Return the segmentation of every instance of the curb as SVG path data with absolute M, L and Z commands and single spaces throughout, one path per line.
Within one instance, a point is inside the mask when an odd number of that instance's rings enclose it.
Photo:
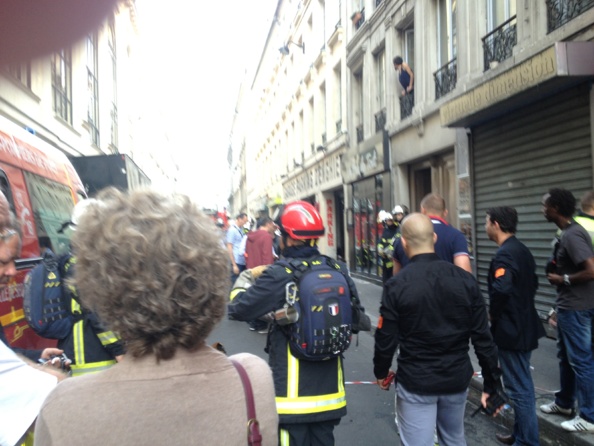
M 544 414 L 537 408 L 537 416 L 539 427 L 539 437 L 541 446 L 590 446 L 594 445 L 594 434 L 590 433 L 571 433 L 566 431 L 561 428 L 560 423 L 568 418 L 560 416 Z M 468 398 L 470 402 L 478 407 L 482 393 L 482 380 L 474 376 L 471 381 L 468 394 Z M 509 409 L 497 417 L 498 422 L 511 432 L 513 428 L 514 418 L 513 409 Z
M 539 430 L 539 438 L 541 446 L 594 446 L 594 434 L 590 433 L 570 433 L 561 428 L 560 423 L 568 418 L 560 416 L 544 414 L 536 407 Z M 476 377 L 472 377 L 468 393 L 468 399 L 474 406 L 479 407 L 483 386 L 482 379 Z M 514 416 L 513 409 L 509 409 L 492 421 L 497 422 L 508 429 L 508 433 L 512 431 L 514 422 Z M 370 334 L 373 335 L 377 326 L 377 318 L 370 316 L 371 320 L 371 329 Z

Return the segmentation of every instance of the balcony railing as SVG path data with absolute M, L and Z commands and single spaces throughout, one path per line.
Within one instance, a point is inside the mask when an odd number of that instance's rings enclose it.
M 376 133 L 383 131 L 386 123 L 386 111 L 387 110 L 383 109 L 382 110 L 375 114 L 375 129 Z
M 361 124 L 356 127 L 357 141 L 357 143 L 359 143 L 363 141 L 364 137 L 364 129 L 363 124 Z
M 410 94 L 406 94 L 406 95 L 400 97 L 400 114 L 401 120 L 404 119 L 412 114 L 412 112 L 414 105 L 414 95 Z
M 571 20 L 594 6 L 594 0 L 546 0 L 547 12 L 547 32 L 549 33 L 565 24 Z
M 457 59 L 455 58 L 440 68 L 434 73 L 435 83 L 435 98 L 438 99 L 454 89 L 456 85 L 457 79 Z
M 484 71 L 490 70 L 492 63 L 498 63 L 512 56 L 513 47 L 517 44 L 517 31 L 516 16 L 514 16 L 506 21 L 482 38 L 484 58 Z

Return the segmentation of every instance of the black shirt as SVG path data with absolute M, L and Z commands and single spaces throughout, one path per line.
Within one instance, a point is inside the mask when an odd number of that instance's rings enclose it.
M 396 346 L 401 345 L 398 360 L 398 382 L 413 394 L 434 395 L 459 393 L 467 389 L 473 374 L 473 369 L 468 352 L 471 340 L 483 371 L 485 393 L 492 393 L 499 384 L 501 372 L 497 366 L 497 350 L 489 330 L 486 307 L 477 282 L 471 274 L 431 253 L 414 256 L 404 269 L 386 283 L 380 309 L 380 320 L 375 336 L 374 371 L 376 378 L 382 378 L 386 376 L 391 365 Z

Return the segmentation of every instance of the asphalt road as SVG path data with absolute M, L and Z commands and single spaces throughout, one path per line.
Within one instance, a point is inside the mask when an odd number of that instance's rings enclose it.
M 372 361 L 374 339 L 369 333 L 361 333 L 353 342 L 345 355 L 345 375 L 347 394 L 348 413 L 335 430 L 336 445 L 379 446 L 400 444 L 394 422 L 394 391 L 384 392 L 372 383 L 374 379 Z M 208 339 L 210 343 L 217 341 L 223 344 L 229 355 L 241 352 L 248 352 L 259 356 L 267 360 L 267 355 L 264 351 L 267 336 L 249 331 L 246 323 L 224 319 L 216 328 Z M 500 444 L 495 440 L 495 433 L 504 429 L 499 426 L 498 419 L 490 419 L 482 414 L 470 419 L 470 415 L 476 407 L 468 402 L 465 420 L 467 445 L 482 445 L 487 446 Z M 365 305 L 372 318 L 377 318 L 380 296 L 380 287 L 355 278 L 356 283 Z

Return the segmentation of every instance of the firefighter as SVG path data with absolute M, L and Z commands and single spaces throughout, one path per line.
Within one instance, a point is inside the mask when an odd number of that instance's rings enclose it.
M 76 320 L 71 331 L 67 337 L 58 341 L 58 347 L 64 351 L 67 357 L 72 360 L 71 368 L 73 376 L 96 372 L 106 369 L 122 359 L 125 352 L 123 342 L 111 331 L 105 329 L 94 313 L 81 306 L 76 287 L 69 285 L 67 279 L 72 276 L 77 257 L 70 254 L 60 259 L 60 267 L 62 271 L 62 279 L 67 284 L 66 291 L 71 297 L 71 310 Z M 73 210 L 69 227 L 75 231 L 78 222 L 88 206 L 99 205 L 96 199 L 87 199 L 77 203 Z
M 279 442 L 280 446 L 334 445 L 334 428 L 346 414 L 346 397 L 342 355 L 322 361 L 299 360 L 291 353 L 287 337 L 278 324 L 273 323 L 268 335 L 267 350 L 274 380 L 277 409 L 279 416 Z M 293 281 L 293 274 L 283 265 L 277 263 L 267 267 L 259 267 L 242 273 L 231 293 L 231 302 L 228 307 L 229 318 L 243 321 L 255 319 L 283 308 L 286 301 L 286 285 Z M 310 259 L 320 255 L 317 246 L 318 239 L 325 231 L 321 217 L 316 208 L 307 202 L 297 201 L 285 206 L 276 222 L 281 232 L 280 245 L 284 259 Z M 351 293 L 352 305 L 362 311 L 354 281 L 346 274 Z M 241 284 L 242 278 L 249 277 L 247 283 Z M 353 323 L 353 333 L 357 329 Z
M 384 227 L 378 246 L 378 254 L 379 254 L 382 266 L 382 279 L 384 284 L 392 276 L 394 244 L 400 236 L 399 225 L 395 223 L 393 216 L 389 213 L 381 210 L 378 217 L 382 220 Z

